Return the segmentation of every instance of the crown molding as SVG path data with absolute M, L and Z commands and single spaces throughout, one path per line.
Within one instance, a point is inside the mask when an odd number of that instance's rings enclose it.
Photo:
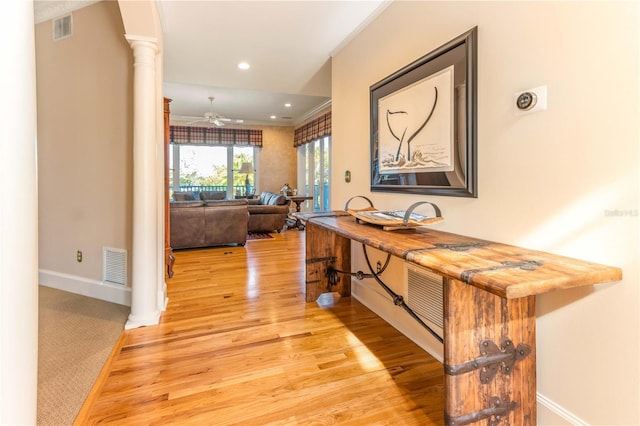
M 101 0 L 76 0 L 58 1 L 40 0 L 38 1 L 34 1 L 34 20 L 36 24 L 65 15 L 76 10 L 80 9 L 99 2 Z
M 330 57 L 334 57 L 361 32 L 389 6 L 390 6 L 393 0 L 382 0 L 373 12 L 351 32 L 330 54 Z
M 328 99 L 328 100 L 309 111 L 302 116 L 294 123 L 294 126 L 297 126 L 309 119 L 314 117 L 317 113 L 318 114 L 324 110 L 330 108 L 332 104 L 332 99 Z

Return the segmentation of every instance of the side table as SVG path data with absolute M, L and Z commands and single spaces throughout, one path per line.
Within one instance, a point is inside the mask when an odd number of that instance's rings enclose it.
M 289 196 L 286 196 L 287 201 L 295 203 L 295 211 L 300 213 L 301 204 L 308 200 L 312 200 L 314 196 L 304 195 L 293 195 Z M 295 224 L 291 227 L 295 227 L 299 230 L 304 230 L 305 228 L 304 224 L 296 217 L 289 217 L 293 221 L 295 218 Z

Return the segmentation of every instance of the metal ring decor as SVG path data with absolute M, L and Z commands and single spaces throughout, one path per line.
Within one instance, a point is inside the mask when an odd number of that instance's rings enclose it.
M 348 199 L 345 205 L 344 210 L 347 211 L 350 203 L 352 200 L 356 198 L 360 198 L 364 199 L 369 203 L 370 207 L 374 207 L 373 202 L 368 198 L 364 196 L 358 195 L 357 195 Z
M 416 207 L 423 204 L 427 204 L 431 205 L 434 210 L 436 216 L 434 217 L 442 217 L 441 211 L 437 205 L 431 202 L 425 201 L 421 201 L 413 204 L 406 210 L 403 220 L 404 225 L 408 224 L 411 214 Z

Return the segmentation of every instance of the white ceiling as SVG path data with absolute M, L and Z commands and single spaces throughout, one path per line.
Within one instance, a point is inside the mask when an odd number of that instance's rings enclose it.
M 204 118 L 204 114 L 211 110 L 225 117 L 244 120 L 245 124 L 296 125 L 331 102 L 331 57 L 393 0 L 290 0 L 284 1 L 156 0 L 164 35 L 164 95 L 171 99 L 171 116 L 173 122 L 189 122 Z M 97 0 L 35 0 L 35 23 L 57 17 L 74 10 L 94 4 Z M 250 70 L 242 71 L 236 67 L 239 61 L 247 61 L 251 66 Z M 213 104 L 208 100 L 209 96 L 215 97 Z M 291 108 L 285 108 L 284 103 L 291 103 Z
M 193 1 L 157 0 L 164 36 L 164 94 L 173 100 L 171 104 L 172 119 L 191 121 L 202 116 L 212 108 L 208 96 L 214 96 L 213 111 L 225 117 L 244 120 L 248 124 L 294 125 L 329 103 L 331 95 L 331 56 L 389 3 L 383 0 L 354 1 Z M 242 71 L 236 67 L 241 60 L 251 64 L 250 70 Z M 293 104 L 290 108 L 283 107 L 286 102 Z
M 203 118 L 205 113 L 211 110 L 225 117 L 244 120 L 244 124 L 295 125 L 330 103 L 331 93 L 331 57 L 389 4 L 391 0 L 290 0 L 286 1 L 156 0 L 163 30 L 164 54 L 164 95 L 172 99 L 171 110 L 172 122 L 187 122 Z M 35 0 L 35 22 L 51 19 L 82 7 L 93 4 L 97 0 Z M 247 61 L 252 67 L 244 72 L 236 66 L 241 61 Z M 215 97 L 212 105 L 209 100 L 209 95 Z M 285 108 L 284 103 L 291 103 L 291 108 Z

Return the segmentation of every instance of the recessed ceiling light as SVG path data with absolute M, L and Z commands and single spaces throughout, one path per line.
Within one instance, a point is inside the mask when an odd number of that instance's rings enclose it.
M 245 121 L 242 119 L 238 119 L 237 118 L 236 123 L 242 123 Z
M 237 67 L 242 70 L 246 70 L 250 68 L 250 64 L 246 62 L 242 62 L 238 63 Z
M 274 115 L 271 115 L 270 117 L 271 119 L 275 119 L 278 118 Z
M 283 105 L 287 108 L 289 108 L 293 105 L 290 103 L 286 103 Z

